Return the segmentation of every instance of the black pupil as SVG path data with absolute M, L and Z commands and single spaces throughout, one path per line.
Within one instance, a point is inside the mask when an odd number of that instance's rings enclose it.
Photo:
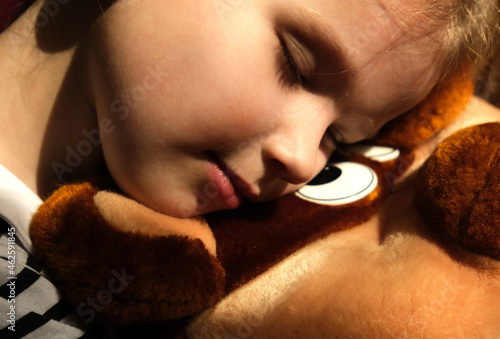
M 307 185 L 314 186 L 321 185 L 332 182 L 341 176 L 342 172 L 340 168 L 333 166 L 326 166 L 317 176 L 310 181 Z

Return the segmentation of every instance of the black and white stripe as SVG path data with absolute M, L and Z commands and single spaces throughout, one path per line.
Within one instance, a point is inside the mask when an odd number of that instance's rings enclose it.
M 54 285 L 46 278 L 41 266 L 35 258 L 25 250 L 21 244 L 16 242 L 15 279 L 10 279 L 7 257 L 7 230 L 13 226 L 7 221 L 0 217 L 0 308 L 1 312 L 0 333 L 0 338 L 34 338 L 39 339 L 48 338 L 52 339 L 89 338 L 101 338 L 100 328 L 96 328 L 88 332 L 91 327 L 75 314 L 62 300 L 60 294 Z M 11 304 L 15 304 L 15 331 L 10 330 L 7 313 Z M 15 303 L 9 303 L 10 288 L 7 284 L 11 281 L 15 281 Z

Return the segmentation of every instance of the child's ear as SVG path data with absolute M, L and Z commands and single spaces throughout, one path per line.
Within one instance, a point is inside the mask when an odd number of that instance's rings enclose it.
M 389 122 L 382 128 L 374 139 L 377 144 L 401 148 L 408 148 L 413 147 L 429 139 L 455 120 L 465 108 L 473 94 L 474 87 L 471 72 L 471 67 L 467 62 L 460 66 L 455 73 L 450 74 L 437 84 L 426 98 L 411 110 L 396 118 Z

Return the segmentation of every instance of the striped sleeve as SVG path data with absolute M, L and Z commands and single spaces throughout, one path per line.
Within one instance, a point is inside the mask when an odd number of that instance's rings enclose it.
M 25 250 L 16 240 L 15 228 L 6 221 L 0 218 L 1 235 L 0 240 L 0 330 L 0 338 L 8 338 L 65 339 L 82 337 L 91 329 L 93 324 L 86 324 L 84 319 L 78 316 L 62 301 L 60 293 L 56 288 L 46 277 L 42 268 L 35 258 Z M 95 332 L 95 339 L 100 336 Z

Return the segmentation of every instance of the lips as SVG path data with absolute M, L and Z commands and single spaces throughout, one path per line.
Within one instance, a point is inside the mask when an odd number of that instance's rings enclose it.
M 245 183 L 231 171 L 227 167 L 213 152 L 209 152 L 209 176 L 210 184 L 214 186 L 217 190 L 219 199 L 225 206 L 228 209 L 233 209 L 240 206 L 244 199 L 244 194 L 240 189 L 240 187 L 244 187 Z

